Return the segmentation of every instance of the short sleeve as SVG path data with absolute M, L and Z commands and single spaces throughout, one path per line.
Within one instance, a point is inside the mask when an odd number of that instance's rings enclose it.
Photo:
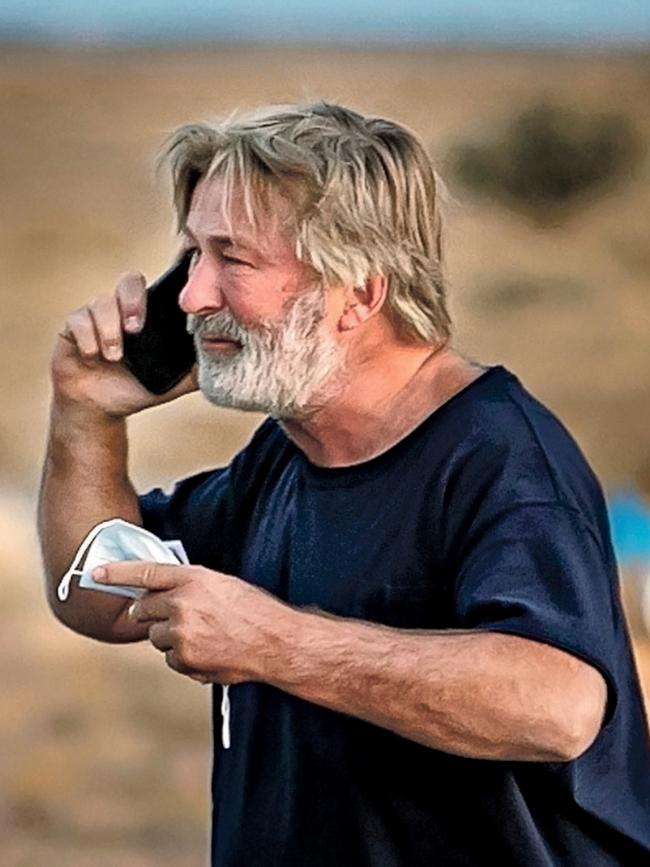
M 616 668 L 618 633 L 620 619 L 613 575 L 597 536 L 577 511 L 556 503 L 515 504 L 486 519 L 475 521 L 459 554 L 456 584 L 456 608 L 460 627 L 513 634 L 550 644 L 571 653 L 597 668 L 605 678 L 608 687 L 607 722 L 613 714 L 617 698 Z
M 164 539 L 180 536 L 184 512 L 191 501 L 193 492 L 200 489 L 201 485 L 209 479 L 212 474 L 224 472 L 221 470 L 199 474 L 176 482 L 170 492 L 157 487 L 139 495 L 138 499 L 144 528 Z
M 204 565 L 226 571 L 228 567 L 227 540 L 232 537 L 231 527 L 234 507 L 230 467 L 223 467 L 178 481 L 170 492 L 155 488 L 138 496 L 143 526 L 164 540 L 178 539 L 183 543 L 191 563 Z
M 191 563 L 238 575 L 240 554 L 246 530 L 246 521 L 254 503 L 261 483 L 268 477 L 270 460 L 273 455 L 277 427 L 272 420 L 266 420 L 254 433 L 248 444 L 236 454 L 227 466 L 202 472 L 177 482 L 169 494 L 158 487 L 139 495 L 139 503 L 144 527 L 164 540 L 179 539 L 183 544 Z

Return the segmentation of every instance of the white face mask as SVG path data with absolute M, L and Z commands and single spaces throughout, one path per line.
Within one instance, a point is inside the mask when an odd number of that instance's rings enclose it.
M 138 526 L 119 518 L 114 518 L 96 525 L 87 535 L 79 547 L 72 564 L 59 583 L 57 594 L 60 600 L 64 601 L 68 598 L 71 580 L 75 575 L 79 577 L 79 586 L 88 589 L 98 590 L 126 597 L 138 598 L 146 591 L 142 588 L 97 584 L 92 577 L 92 571 L 97 567 L 111 562 L 138 560 L 176 565 L 189 562 L 181 541 L 163 541 L 154 534 Z M 85 554 L 84 567 L 78 567 Z
M 190 563 L 182 543 L 178 540 L 163 541 L 153 533 L 118 517 L 100 523 L 91 529 L 81 544 L 70 567 L 58 584 L 57 595 L 62 602 L 67 600 L 73 576 L 79 576 L 79 587 L 100 591 L 137 599 L 147 591 L 142 588 L 97 584 L 92 577 L 92 571 L 98 566 L 113 562 L 138 560 L 176 565 Z M 225 749 L 230 748 L 230 709 L 229 686 L 225 684 L 222 688 L 222 742 Z M 78 567 L 85 554 L 84 567 Z

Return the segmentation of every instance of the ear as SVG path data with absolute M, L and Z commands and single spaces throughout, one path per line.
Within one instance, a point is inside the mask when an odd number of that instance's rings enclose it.
M 339 330 L 344 331 L 354 329 L 378 313 L 386 300 L 388 281 L 384 275 L 373 275 L 366 280 L 363 286 L 348 287 L 345 291 L 344 306 L 338 322 Z

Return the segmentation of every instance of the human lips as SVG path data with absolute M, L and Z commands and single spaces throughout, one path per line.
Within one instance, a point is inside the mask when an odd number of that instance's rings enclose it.
M 200 338 L 201 344 L 204 349 L 209 350 L 236 349 L 240 349 L 242 344 L 233 339 L 216 335 L 205 335 Z

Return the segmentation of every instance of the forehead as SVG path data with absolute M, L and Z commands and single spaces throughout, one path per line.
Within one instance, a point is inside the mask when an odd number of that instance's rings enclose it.
M 293 209 L 290 202 L 277 189 L 270 187 L 268 194 L 268 208 L 254 210 L 257 227 L 250 220 L 246 210 L 244 192 L 241 186 L 234 185 L 230 196 L 224 178 L 216 177 L 203 177 L 194 189 L 186 222 L 187 229 L 198 238 L 202 235 L 231 237 L 237 244 L 267 251 L 293 250 L 292 233 L 288 227 L 292 226 Z

